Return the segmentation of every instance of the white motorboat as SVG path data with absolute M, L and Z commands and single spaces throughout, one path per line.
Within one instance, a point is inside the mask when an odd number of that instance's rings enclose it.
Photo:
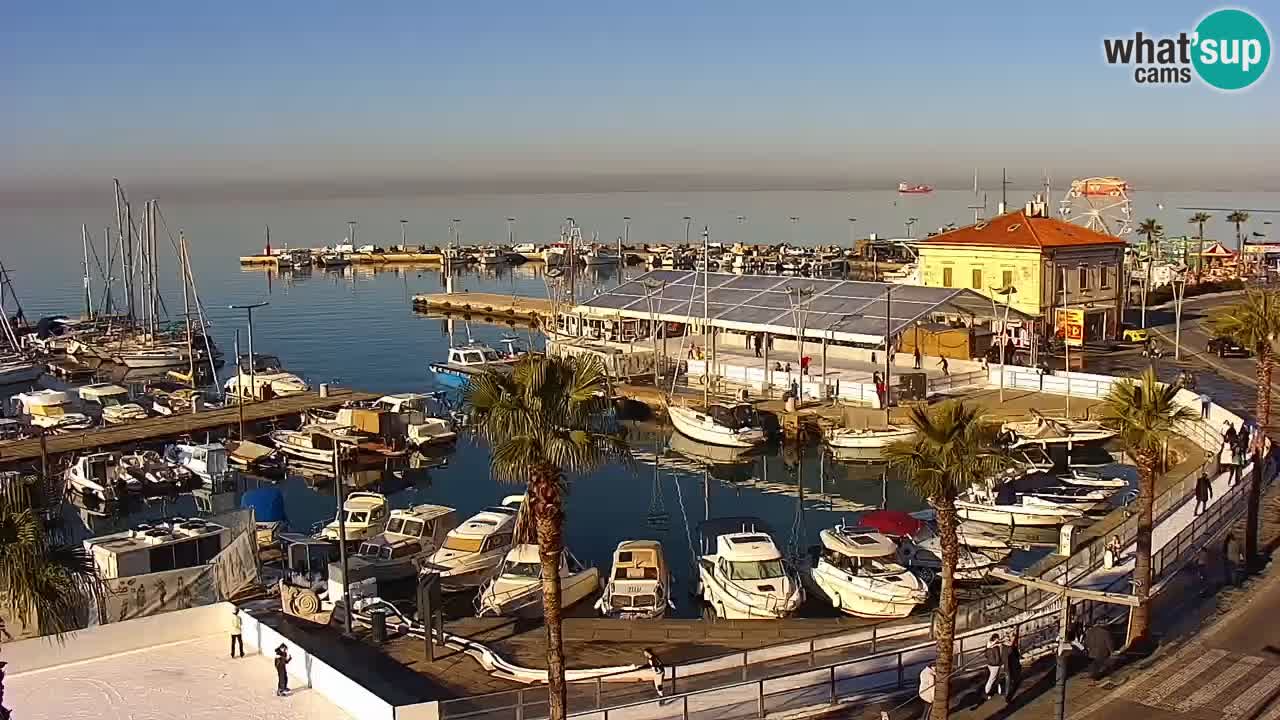
M 62 432 L 87 429 L 95 425 L 95 419 L 86 414 L 75 411 L 77 396 L 74 392 L 46 389 L 42 389 L 16 394 L 11 399 L 13 414 L 28 416 L 29 422 L 32 426 L 54 432 Z
M 100 452 L 80 456 L 64 473 L 68 494 L 73 493 L 83 498 L 91 498 L 100 502 L 111 502 L 121 499 L 129 493 L 141 492 L 143 488 L 143 480 L 119 475 L 116 471 L 119 455 L 109 452 Z
M 680 432 L 699 442 L 722 446 L 746 448 L 762 444 L 767 439 L 754 406 L 745 403 L 732 406 L 714 404 L 705 410 L 673 405 L 667 407 L 668 415 L 674 427 Z
M 342 523 L 345 536 L 340 532 L 340 523 L 337 516 L 316 534 L 316 538 L 332 542 L 343 540 L 349 543 L 364 541 L 382 532 L 386 526 L 388 515 L 388 502 L 386 496 L 380 493 L 366 492 L 352 492 L 347 495 L 341 511 L 344 515 Z
M 0 385 L 10 385 L 30 383 L 38 379 L 43 373 L 43 367 L 20 356 L 8 356 L 0 360 Z
M 888 426 L 869 428 L 842 428 L 829 431 L 825 438 L 827 444 L 834 448 L 839 449 L 883 448 L 897 441 L 909 439 L 916 434 L 915 428 L 903 426 Z
M 165 447 L 164 458 L 169 462 L 184 467 L 195 475 L 205 487 L 218 492 L 235 488 L 235 478 L 229 467 L 229 452 L 225 446 L 218 443 L 196 444 L 179 443 Z
M 820 532 L 821 547 L 816 561 L 807 575 L 813 585 L 837 610 L 854 616 L 872 618 L 900 618 L 908 616 L 914 609 L 928 599 L 928 589 L 923 581 L 897 561 L 898 546 L 888 537 L 871 529 L 837 527 Z
M 423 565 L 423 571 L 439 573 L 443 590 L 452 592 L 476 588 L 489 580 L 512 547 L 517 515 L 523 499 L 522 494 L 505 497 L 501 505 L 485 508 L 448 532 L 441 547 L 434 552 Z
M 715 617 L 725 619 L 776 619 L 790 616 L 797 610 L 804 597 L 803 589 L 797 575 L 786 566 L 781 554 L 769 535 L 756 530 L 762 524 L 752 519 L 708 521 L 699 529 L 704 551 L 713 538 L 708 529 L 735 526 L 743 531 L 714 534 L 714 550 L 697 558 L 700 592 L 706 606 Z
M 141 405 L 130 400 L 129 392 L 126 388 L 110 383 L 98 383 L 79 387 L 79 395 L 82 403 L 91 413 L 100 416 L 105 425 L 117 425 L 147 418 L 149 413 Z
M 1069 485 L 1085 487 L 1123 489 L 1129 487 L 1129 480 L 1119 477 L 1105 477 L 1100 473 L 1089 470 L 1072 469 L 1069 475 L 1061 476 L 1060 480 Z
M 666 564 L 661 542 L 650 540 L 627 540 L 620 543 L 614 551 L 611 572 L 600 599 L 595 605 L 605 617 L 624 619 L 650 619 L 664 616 L 669 607 L 674 607 L 671 598 L 672 575 Z
M 542 567 L 538 546 L 533 544 L 522 544 L 514 547 L 508 552 L 496 576 L 483 587 L 477 596 L 477 616 L 538 617 L 543 616 Z M 566 547 L 560 556 L 561 606 L 566 609 L 585 599 L 600 589 L 599 571 L 594 567 L 582 565 Z
M 1008 551 L 1013 547 L 1011 530 L 999 529 L 989 524 L 971 521 L 961 521 L 957 528 L 957 535 L 961 544 L 972 548 Z M 938 535 L 936 513 L 932 508 L 910 513 L 911 516 L 925 523 L 925 527 L 909 536 L 902 536 L 907 539 L 921 540 Z
M 503 355 L 496 350 L 480 342 L 450 347 L 447 361 L 430 363 L 429 367 L 437 382 L 456 387 L 464 385 L 473 377 L 490 370 L 509 371 L 517 358 Z
M 458 525 L 456 509 L 438 505 L 424 504 L 409 508 L 391 510 L 384 531 L 364 541 L 348 561 L 352 576 L 359 577 L 371 576 L 380 582 L 398 580 L 413 577 L 418 573 L 419 562 L 429 557 L 444 541 L 448 533 Z
M 158 368 L 174 367 L 189 364 L 190 355 L 185 344 L 169 344 L 156 346 L 122 349 L 117 351 L 113 356 L 113 360 L 131 369 Z
M 195 475 L 185 467 L 167 461 L 154 451 L 140 451 L 121 455 L 118 461 L 117 472 L 123 476 L 138 480 L 142 483 L 143 491 L 148 493 L 167 494 L 187 489 L 195 484 Z
M 956 500 L 957 514 L 963 519 L 998 525 L 1018 527 L 1051 527 L 1061 525 L 1082 516 L 1083 512 L 1077 509 L 1019 504 L 1000 504 L 966 500 Z
M 1022 504 L 1049 507 L 1061 507 L 1081 510 L 1086 513 L 1104 506 L 1115 493 L 1115 489 L 1071 486 L 1058 486 L 1056 487 L 1046 487 L 1020 493 Z
M 1029 445 L 1071 445 L 1102 442 L 1115 436 L 1116 432 L 1095 421 L 1048 418 L 1033 411 L 1034 419 L 1027 421 L 1005 422 L 1000 429 L 1011 438 L 1010 447 L 1017 448 Z
M 495 248 L 485 248 L 479 253 L 477 257 L 479 264 L 486 266 L 493 266 L 507 264 L 508 261 L 506 255 Z
M 456 441 L 457 435 L 451 420 L 431 415 L 431 406 L 441 404 L 444 393 L 398 393 L 381 397 L 372 404 L 374 408 L 396 415 L 404 429 L 409 444 L 416 448 L 438 445 L 446 445 Z
M 350 259 L 346 252 L 329 251 L 322 253 L 315 258 L 315 263 L 320 266 L 326 268 L 335 268 L 349 266 L 351 263 Z
M 306 461 L 325 465 L 326 467 L 333 466 L 335 447 L 339 445 L 349 445 L 349 443 L 336 443 L 329 435 L 349 436 L 355 439 L 359 437 L 352 427 L 333 424 L 313 424 L 303 426 L 296 431 L 286 430 L 276 430 L 269 433 L 268 437 L 278 450 L 285 455 Z
M 615 254 L 601 247 L 594 247 L 580 253 L 580 259 L 586 266 L 594 266 L 613 265 L 619 263 L 619 257 Z
M 228 398 L 235 399 L 258 400 L 302 394 L 309 391 L 309 385 L 304 379 L 292 373 L 286 372 L 277 356 L 255 354 L 251 363 L 248 356 L 242 356 L 237 362 L 237 374 L 229 378 L 224 384 L 224 390 Z
M 1008 548 L 1003 549 L 991 548 L 975 548 L 962 545 L 955 572 L 955 578 L 960 581 L 983 581 L 988 575 L 989 571 L 1007 560 L 1011 552 Z M 942 571 L 941 545 L 939 537 L 930 537 L 919 541 L 907 540 L 898 547 L 898 554 L 902 563 L 913 570 L 929 577 L 935 576 Z

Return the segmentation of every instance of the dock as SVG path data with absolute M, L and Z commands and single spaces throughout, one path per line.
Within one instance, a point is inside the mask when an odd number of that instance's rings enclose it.
M 548 299 L 475 292 L 415 294 L 412 301 L 415 310 L 450 315 L 479 316 L 487 320 L 508 320 L 534 324 L 541 324 L 552 319 L 552 304 Z
M 186 414 L 149 418 L 130 423 L 74 433 L 45 436 L 45 452 L 50 456 L 175 437 L 235 426 L 240 422 L 240 410 L 236 405 Z M 336 408 L 349 401 L 375 400 L 379 394 L 346 390 L 333 390 L 325 398 L 314 392 L 243 405 L 243 416 L 246 423 L 294 416 L 311 409 Z M 42 457 L 41 439 L 36 438 L 0 443 L 0 463 L 36 460 Z

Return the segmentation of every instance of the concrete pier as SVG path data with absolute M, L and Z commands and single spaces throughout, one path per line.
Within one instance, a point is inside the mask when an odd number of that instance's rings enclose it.
M 552 317 L 552 306 L 549 300 L 539 298 L 472 292 L 419 294 L 413 296 L 413 305 L 416 310 L 446 314 L 479 316 L 537 324 L 550 321 Z

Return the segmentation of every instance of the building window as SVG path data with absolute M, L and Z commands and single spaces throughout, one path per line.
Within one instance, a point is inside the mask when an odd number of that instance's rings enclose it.
M 972 271 L 972 288 L 975 290 L 983 290 L 983 272 L 981 268 L 974 268 Z
M 1111 288 L 1112 267 L 1108 266 L 1102 266 L 1100 270 L 1100 279 L 1101 277 L 1100 287 L 1105 290 Z
M 1081 266 L 1078 268 L 1079 278 L 1079 289 L 1081 292 L 1085 292 L 1089 290 L 1089 268 L 1085 266 Z
M 1002 288 L 1008 288 L 1013 286 L 1013 271 L 1009 270 L 1004 270 L 1002 273 Z
M 952 283 L 953 277 L 952 279 L 953 268 L 949 267 L 943 267 L 943 288 L 950 288 L 954 285 Z

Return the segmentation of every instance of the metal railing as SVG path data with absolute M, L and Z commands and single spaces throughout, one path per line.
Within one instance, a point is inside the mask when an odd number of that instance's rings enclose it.
M 969 372 L 952 374 L 928 379 L 928 393 L 939 393 L 957 389 L 971 387 L 977 384 L 988 385 L 989 375 L 988 371 L 979 370 Z

